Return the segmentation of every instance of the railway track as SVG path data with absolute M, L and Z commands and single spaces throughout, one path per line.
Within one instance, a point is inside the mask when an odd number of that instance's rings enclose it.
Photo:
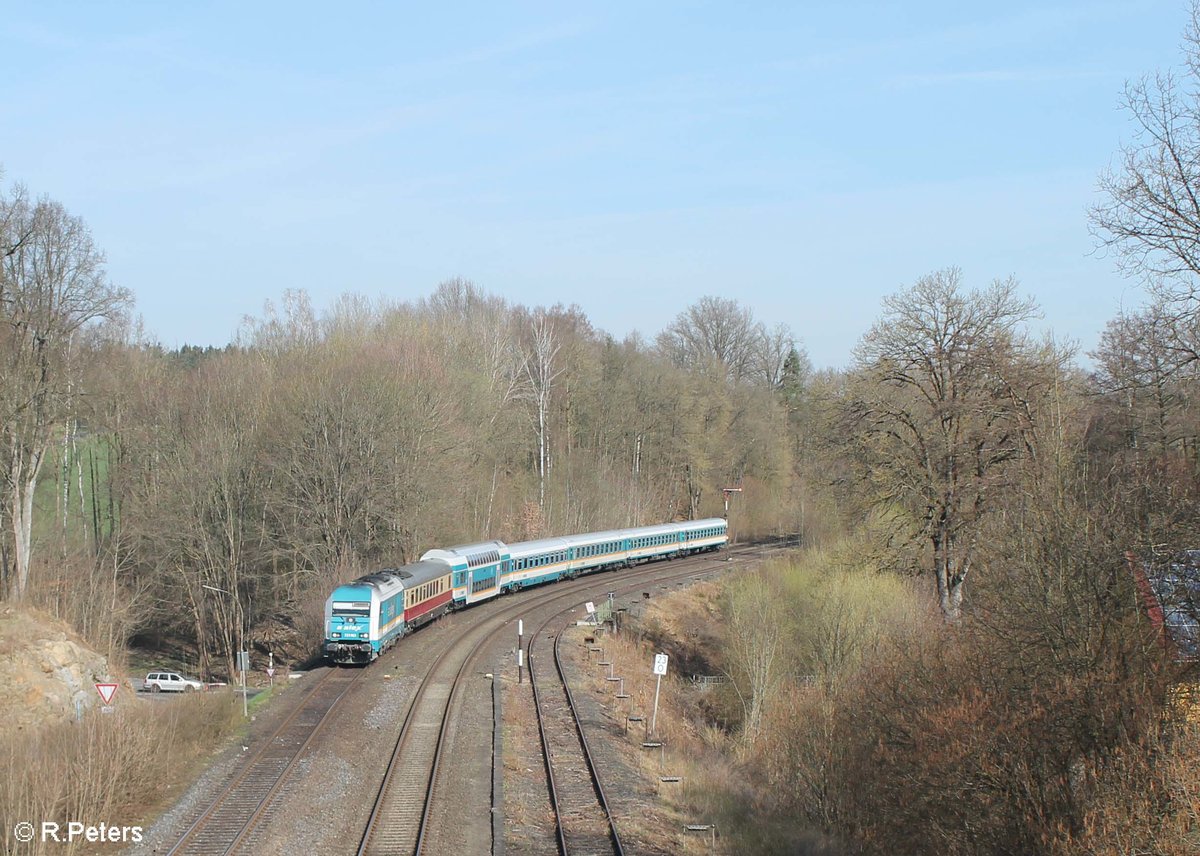
M 462 684 L 463 677 L 478 648 L 497 631 L 488 625 L 472 629 L 464 640 L 457 641 L 442 652 L 420 685 L 411 704 L 374 803 L 357 851 L 359 855 L 420 853 L 424 840 L 452 704 Z
M 359 856 L 382 854 L 422 854 L 431 826 L 431 808 L 435 803 L 437 790 L 442 786 L 441 761 L 455 705 L 462 691 L 464 676 L 477 672 L 472 666 L 498 634 L 507 631 L 515 619 L 550 607 L 555 615 L 562 615 L 561 603 L 577 608 L 581 594 L 609 581 L 599 575 L 589 575 L 579 580 L 559 584 L 535 602 L 507 605 L 489 618 L 487 625 L 471 629 L 444 651 L 417 690 L 392 754 L 357 850 Z M 664 573 L 663 565 L 654 564 L 627 571 L 614 581 L 622 591 L 637 590 Z M 697 576 L 696 563 L 712 564 L 715 556 L 708 554 L 675 561 L 675 567 L 688 563 L 669 579 Z M 493 777 L 498 762 L 493 756 Z M 493 813 L 502 808 L 493 805 Z
M 545 630 L 564 612 L 546 619 L 531 639 L 529 647 L 529 672 L 551 805 L 554 814 L 556 843 L 561 855 L 609 853 L 622 856 L 625 852 L 614 813 L 609 804 L 608 797 L 563 665 L 560 645 L 565 626 L 550 635 Z M 756 555 L 761 557 L 789 545 L 782 543 L 765 545 L 744 545 L 727 549 L 725 557 Z M 673 573 L 654 581 L 659 586 L 712 576 L 712 571 L 700 573 L 690 570 L 682 573 Z M 535 665 L 542 659 L 534 655 L 535 645 L 543 646 L 546 639 L 552 639 L 553 670 Z M 622 584 L 621 593 L 636 591 L 641 585 Z
M 447 646 L 426 673 L 409 707 L 358 849 L 359 854 L 393 853 L 414 854 L 421 852 L 439 779 L 441 757 L 453 706 L 469 668 L 485 645 L 517 617 L 566 601 L 578 605 L 580 594 L 608 584 L 629 592 L 650 583 L 645 577 L 661 576 L 665 566 L 656 563 L 625 571 L 618 577 L 591 575 L 548 588 L 544 597 L 504 605 L 493 612 L 480 612 L 482 619 Z M 252 835 L 285 794 L 283 789 L 298 760 L 322 729 L 338 703 L 364 673 L 363 669 L 326 669 L 302 701 L 241 768 L 224 790 L 204 808 L 167 854 L 221 854 L 254 849 Z M 672 561 L 671 567 L 718 561 L 717 556 L 733 556 L 754 548 L 734 547 L 721 554 L 706 554 Z M 696 568 L 681 569 L 668 580 L 700 575 Z
M 418 688 L 394 748 L 357 851 L 360 856 L 380 854 L 416 854 L 423 852 L 432 807 L 440 782 L 440 765 L 453 707 L 462 690 L 464 676 L 475 673 L 470 667 L 496 635 L 506 630 L 513 620 L 534 610 L 561 603 L 578 604 L 581 589 L 595 588 L 596 578 L 591 576 L 569 584 L 561 590 L 552 590 L 544 597 L 532 603 L 509 604 L 491 616 L 486 624 L 471 629 L 443 651 Z
M 624 849 L 565 674 L 560 657 L 561 630 L 551 635 L 554 671 L 541 667 L 541 651 L 547 626 L 553 621 L 553 616 L 544 622 L 535 634 L 529 646 L 529 668 L 539 733 L 555 821 L 557 841 L 560 853 L 611 853 L 623 856 Z
M 221 793 L 197 817 L 167 854 L 195 854 L 199 855 L 232 853 L 261 819 L 270 802 L 304 750 L 318 733 L 339 701 L 360 677 L 361 670 L 328 669 L 320 676 L 299 705 L 259 748 Z

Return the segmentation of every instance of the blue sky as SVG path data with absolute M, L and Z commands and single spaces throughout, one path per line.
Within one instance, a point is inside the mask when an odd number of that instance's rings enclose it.
M 819 366 L 846 365 L 853 345 L 880 312 L 880 298 L 939 268 L 957 264 L 970 285 L 1014 275 L 1043 308 L 1046 327 L 1089 350 L 1108 318 L 1144 299 L 1139 284 L 1120 278 L 1111 258 L 1094 252 L 1085 211 L 1096 202 L 1096 177 L 1133 131 L 1117 103 L 1125 80 L 1179 64 L 1186 9 L 1182 2 L 1023 4 L 696 3 L 514 4 L 293 4 L 22 4 L 8 10 L 0 23 L 0 159 L 6 182 L 19 181 L 85 217 L 108 256 L 111 279 L 133 291 L 148 331 L 167 345 L 227 343 L 243 318 L 292 287 L 306 290 L 320 309 L 346 291 L 405 300 L 427 295 L 441 280 L 462 276 L 522 304 L 578 303 L 601 330 L 653 334 L 705 293 L 738 298 L 765 321 L 789 323 Z

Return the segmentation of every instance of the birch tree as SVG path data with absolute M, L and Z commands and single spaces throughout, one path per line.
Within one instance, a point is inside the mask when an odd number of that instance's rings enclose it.
M 561 345 L 549 314 L 544 310 L 538 310 L 530 321 L 527 346 L 523 356 L 522 371 L 525 382 L 521 397 L 533 404 L 533 419 L 537 445 L 539 490 L 539 507 L 545 511 L 545 486 L 548 462 L 549 412 L 555 383 L 564 371 L 557 359 Z

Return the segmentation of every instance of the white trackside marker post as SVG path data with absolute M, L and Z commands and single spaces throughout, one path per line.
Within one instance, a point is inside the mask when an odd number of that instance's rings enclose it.
M 652 736 L 656 734 L 656 722 L 661 684 L 661 678 L 667 673 L 668 657 L 666 654 L 656 654 L 654 660 L 653 673 L 657 676 L 656 683 L 656 687 L 652 719 L 650 732 Z
M 243 699 L 243 706 L 244 718 L 248 718 L 248 697 L 247 672 L 249 669 L 249 651 L 238 651 L 238 664 L 241 677 L 241 684 Z
M 518 684 L 522 683 L 523 648 L 523 620 L 519 619 L 518 622 Z

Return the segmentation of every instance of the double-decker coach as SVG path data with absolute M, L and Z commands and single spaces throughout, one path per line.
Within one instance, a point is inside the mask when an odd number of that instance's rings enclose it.
M 453 602 L 456 607 L 467 605 L 499 594 L 502 576 L 508 571 L 510 556 L 509 547 L 499 540 L 426 551 L 421 561 L 443 562 L 450 567 L 452 576 Z

